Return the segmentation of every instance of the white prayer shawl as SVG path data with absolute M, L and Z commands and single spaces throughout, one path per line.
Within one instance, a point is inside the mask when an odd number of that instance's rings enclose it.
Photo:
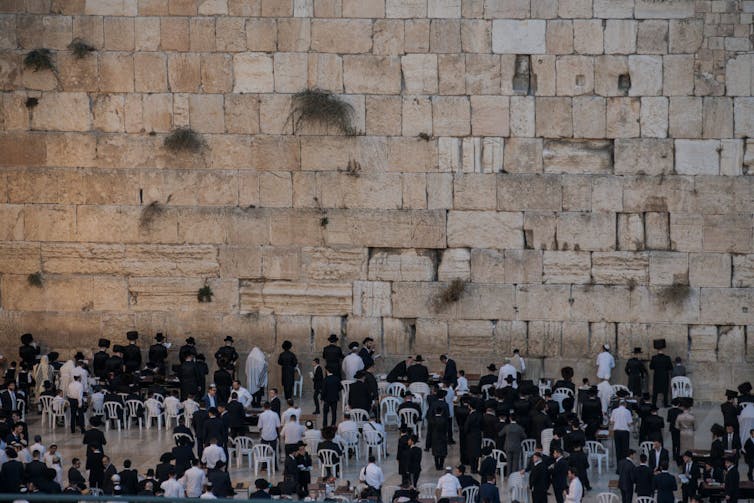
M 268 366 L 265 355 L 258 347 L 254 347 L 248 355 L 246 362 L 247 389 L 252 395 L 267 386 L 268 370 Z
M 601 379 L 605 379 L 609 380 L 611 376 L 611 372 L 615 365 L 614 357 L 607 351 L 602 351 L 604 352 L 599 353 L 596 360 L 597 370 L 597 377 Z
M 73 360 L 68 360 L 60 369 L 60 382 L 59 389 L 66 390 L 68 389 L 68 386 L 73 379 L 72 376 L 72 372 L 75 367 Z
M 39 397 L 44 389 L 43 385 L 45 381 L 50 381 L 52 384 L 53 378 L 53 369 L 49 364 L 47 355 L 43 355 L 40 359 L 39 363 L 33 368 L 33 377 L 36 383 L 35 388 L 35 396 Z

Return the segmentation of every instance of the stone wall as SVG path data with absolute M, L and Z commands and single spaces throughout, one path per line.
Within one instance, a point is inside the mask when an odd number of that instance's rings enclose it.
M 608 341 L 624 359 L 636 345 L 650 355 L 652 338 L 666 338 L 670 354 L 688 358 L 699 399 L 717 399 L 722 389 L 754 376 L 754 226 L 754 115 L 753 0 L 0 0 L 0 348 L 14 354 L 20 332 L 32 331 L 45 346 L 71 350 L 92 347 L 100 335 L 123 341 L 125 330 L 164 331 L 175 343 L 192 334 L 208 352 L 230 333 L 243 351 L 255 344 L 275 352 L 283 339 L 291 339 L 301 357 L 318 352 L 331 331 L 349 341 L 375 336 L 387 365 L 410 351 L 435 359 L 448 351 L 471 373 L 519 348 L 538 374 L 555 375 L 563 363 L 577 366 L 576 376 L 593 375 L 592 357 Z M 343 136 L 332 128 L 307 124 L 295 130 L 289 117 L 292 94 L 313 87 L 331 90 L 353 106 L 355 136 Z M 208 145 L 200 154 L 168 152 L 162 141 L 178 127 L 193 127 Z M 29 51 L 43 47 L 51 49 L 56 71 L 32 71 L 21 63 Z M 455 277 L 468 281 L 460 300 L 444 304 L 436 302 Z M 78 60 L 67 46 L 78 36 L 97 49 Z M 212 303 L 197 303 L 197 290 L 207 283 L 215 293 Z M 43 287 L 31 286 L 27 275 L 42 272 Z

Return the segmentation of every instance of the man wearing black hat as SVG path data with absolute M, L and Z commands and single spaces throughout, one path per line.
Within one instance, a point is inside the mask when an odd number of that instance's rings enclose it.
M 218 367 L 229 369 L 234 376 L 235 366 L 239 356 L 233 345 L 234 339 L 230 336 L 226 336 L 224 339 L 224 346 L 220 347 L 214 355 Z
M 108 374 L 111 372 L 118 376 L 123 373 L 124 367 L 124 361 L 122 357 L 124 349 L 121 345 L 114 345 L 113 348 L 113 354 L 107 359 L 106 364 L 106 371 Z
M 670 357 L 664 353 L 665 343 L 664 338 L 653 341 L 654 348 L 659 352 L 651 358 L 650 369 L 654 371 L 653 378 L 652 405 L 657 406 L 657 396 L 662 394 L 664 407 L 667 408 L 669 404 L 669 393 L 670 375 L 673 369 L 673 363 Z
M 736 462 L 732 457 L 725 457 L 725 472 L 724 481 L 725 499 L 726 503 L 737 503 L 739 497 L 740 485 L 740 478 Z
M 591 386 L 587 392 L 587 398 L 581 402 L 581 418 L 586 426 L 585 433 L 587 440 L 596 440 L 596 433 L 601 425 L 603 420 L 601 405 L 601 403 L 597 396 L 597 386 Z
M 128 331 L 126 335 L 129 342 L 123 351 L 123 359 L 125 367 L 125 371 L 128 373 L 132 373 L 140 369 L 142 365 L 141 349 L 135 344 L 138 339 L 138 331 Z
M 363 370 L 359 370 L 355 375 L 356 380 L 349 386 L 348 404 L 351 409 L 362 409 L 370 413 L 372 406 L 372 398 L 365 382 L 365 373 Z
M 725 433 L 722 439 L 723 447 L 727 457 L 732 458 L 737 465 L 740 457 L 741 445 L 741 440 L 739 435 L 735 431 L 733 425 L 729 424 L 725 424 Z
M 31 370 L 36 362 L 37 357 L 40 353 L 40 348 L 36 342 L 34 342 L 32 334 L 26 333 L 21 336 L 21 342 L 22 344 L 19 348 L 19 356 L 21 360 L 21 367 L 27 370 Z
M 194 357 L 189 353 L 179 367 L 177 374 L 180 383 L 181 397 L 181 401 L 185 401 L 189 394 L 193 394 L 199 397 L 201 392 L 199 384 L 203 377 L 200 373 L 199 369 L 194 361 Z
M 340 347 L 336 344 L 338 341 L 338 336 L 331 333 L 328 339 L 329 344 L 323 348 L 323 352 L 322 355 L 325 361 L 325 365 L 330 371 L 333 374 L 340 380 L 342 377 L 341 368 L 341 364 L 344 358 L 344 355 Z
M 252 500 L 267 499 L 271 499 L 269 492 L 270 484 L 266 479 L 260 478 L 255 480 L 254 484 L 256 489 L 257 490 L 248 496 Z
M 180 347 L 179 352 L 179 363 L 183 362 L 186 358 L 186 356 L 190 354 L 196 357 L 198 354 L 195 346 L 196 342 L 193 337 L 189 337 L 185 339 L 186 344 Z
M 724 428 L 715 422 L 711 428 L 713 439 L 710 449 L 710 454 L 709 456 L 711 465 L 715 468 L 719 469 L 723 469 L 723 459 L 725 454 L 725 450 L 723 444 L 722 439 L 725 434 Z
M 293 344 L 287 340 L 282 343 L 282 352 L 279 356 L 278 363 L 281 367 L 281 379 L 284 392 L 284 396 L 286 400 L 293 398 L 293 391 L 295 379 L 296 366 L 298 365 L 297 357 L 295 355 L 291 350 Z
M 720 407 L 723 418 L 723 425 L 732 425 L 737 436 L 739 432 L 738 408 L 735 402 L 735 400 L 739 394 L 735 391 L 729 389 L 725 391 L 726 401 L 722 403 Z
M 407 379 L 409 383 L 421 382 L 422 383 L 427 383 L 429 379 L 429 375 L 428 368 L 423 365 L 423 359 L 422 355 L 417 355 L 414 362 L 411 366 L 407 368 L 406 373 Z
M 413 356 L 409 355 L 403 360 L 397 363 L 391 371 L 386 375 L 386 381 L 390 383 L 396 382 L 403 378 L 405 378 L 408 367 L 413 363 Z
M 162 333 L 157 333 L 155 337 L 155 343 L 150 346 L 148 353 L 148 362 L 155 366 L 159 375 L 166 375 L 166 366 L 165 362 L 168 356 L 167 348 L 164 343 L 164 337 Z
M 647 373 L 644 363 L 639 359 L 638 355 L 640 355 L 642 351 L 640 347 L 633 348 L 633 355 L 626 363 L 625 371 L 628 376 L 628 388 L 635 397 L 641 395 L 643 387 L 643 380 Z
M 701 470 L 698 464 L 693 459 L 693 455 L 691 451 L 685 451 L 679 464 L 682 485 L 681 486 L 683 503 L 688 503 L 688 501 L 691 497 L 695 496 L 698 485 L 698 480 L 701 475 Z
M 305 452 L 306 444 L 300 440 L 296 445 L 296 449 L 292 451 L 286 456 L 284 464 L 283 481 L 283 493 L 289 495 L 298 494 L 300 493 L 299 484 L 300 475 L 299 456 L 303 456 Z
M 94 375 L 100 380 L 104 380 L 107 374 L 106 366 L 109 355 L 106 350 L 110 347 L 110 342 L 108 339 L 100 338 L 98 344 L 98 350 L 95 354 L 94 352 L 92 366 Z
M 457 384 L 457 379 L 458 375 L 457 368 L 455 361 L 444 354 L 440 356 L 440 362 L 444 364 L 444 369 L 442 379 L 443 382 L 449 381 L 454 389 Z
M 498 377 L 497 374 L 497 367 L 492 363 L 487 366 L 488 373 L 480 377 L 479 384 L 479 389 L 481 390 L 483 386 L 488 385 L 496 385 Z

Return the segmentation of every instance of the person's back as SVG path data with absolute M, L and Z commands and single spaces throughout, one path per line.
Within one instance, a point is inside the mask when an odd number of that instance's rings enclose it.
M 655 475 L 653 481 L 653 489 L 657 491 L 656 502 L 659 503 L 675 503 L 674 491 L 677 491 L 677 484 L 674 476 L 667 472 L 667 466 L 663 466 L 663 471 Z
M 643 462 L 634 468 L 632 477 L 635 485 L 635 491 L 638 497 L 648 497 L 652 495 L 653 491 L 653 475 L 650 467 Z

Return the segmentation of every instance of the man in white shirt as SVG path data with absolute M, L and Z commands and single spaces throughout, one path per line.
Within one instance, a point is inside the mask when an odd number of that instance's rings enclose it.
M 583 496 L 583 486 L 576 472 L 576 468 L 572 467 L 568 467 L 568 474 L 569 486 L 565 501 L 568 503 L 581 503 Z
M 517 374 L 517 380 L 521 378 L 524 374 L 526 369 L 525 361 L 520 355 L 519 349 L 514 349 L 513 354 L 510 360 L 510 364 L 516 368 Z
M 360 471 L 359 478 L 360 482 L 364 483 L 379 494 L 379 492 L 384 482 L 384 475 L 382 469 L 375 462 L 375 456 L 369 456 L 367 465 Z
M 71 377 L 79 376 L 85 392 L 88 392 L 89 388 L 88 377 L 89 379 L 89 374 L 87 370 L 83 366 L 83 361 L 77 360 L 74 367 L 71 372 Z
M 232 389 L 237 393 L 238 397 L 238 401 L 242 404 L 245 409 L 250 407 L 252 401 L 252 397 L 248 390 L 241 386 L 240 380 L 234 380 L 232 384 Z
M 356 372 L 364 369 L 364 364 L 363 359 L 358 355 L 359 345 L 357 342 L 351 342 L 349 345 L 350 354 L 344 358 L 342 365 L 344 376 L 343 378 L 347 380 L 354 380 Z
M 461 495 L 461 485 L 457 477 L 452 472 L 452 467 L 445 467 L 445 474 L 439 478 L 437 484 L 435 492 L 437 499 L 444 498 L 449 498 L 456 497 Z
M 599 353 L 596 359 L 597 373 L 597 378 L 602 379 L 609 380 L 611 376 L 611 372 L 615 365 L 615 361 L 613 355 L 609 352 L 610 348 L 609 344 L 603 344 L 603 351 Z
M 40 456 L 44 456 L 46 451 L 46 449 L 44 445 L 42 445 L 41 440 L 42 440 L 40 435 L 35 435 L 34 438 L 34 444 L 32 444 L 29 448 L 30 452 L 39 451 L 40 455 Z
M 206 481 L 206 476 L 204 471 L 199 466 L 199 461 L 195 458 L 192 462 L 192 467 L 184 472 L 183 477 L 179 480 L 185 491 L 188 498 L 197 498 L 201 496 L 203 486 Z
M 281 425 L 279 416 L 271 410 L 269 402 L 265 402 L 263 406 L 264 410 L 259 416 L 258 423 L 258 427 L 260 431 L 260 437 L 263 444 L 270 445 L 277 453 L 277 447 L 278 433 Z
M 516 368 L 509 362 L 500 367 L 496 388 L 502 388 L 507 386 L 506 378 L 509 376 L 513 378 L 513 380 L 511 384 L 514 389 L 517 389 L 518 385 L 516 378 L 517 374 Z
M 298 421 L 298 416 L 290 414 L 288 422 L 285 423 L 280 432 L 280 436 L 284 444 L 285 455 L 287 455 L 292 452 L 296 451 L 298 443 L 302 440 L 305 429 Z
M 178 391 L 174 390 L 172 394 L 169 395 L 164 398 L 164 410 L 169 411 L 176 412 L 179 416 L 183 410 L 183 406 L 178 396 Z
M 81 376 L 77 374 L 69 384 L 66 391 L 66 396 L 69 402 L 71 423 L 70 425 L 71 433 L 75 433 L 76 426 L 78 425 L 82 434 L 85 432 L 84 427 L 84 388 L 81 380 Z
M 350 413 L 346 412 L 344 415 L 344 420 L 338 424 L 337 433 L 342 436 L 344 432 L 351 431 L 358 431 L 358 424 L 351 419 Z
M 175 498 L 180 498 L 184 497 L 185 492 L 183 486 L 176 480 L 176 476 L 175 471 L 171 469 L 169 472 L 169 477 L 160 486 L 164 492 L 164 496 L 166 499 Z
M 294 415 L 298 418 L 301 418 L 302 411 L 300 407 L 298 408 L 294 406 L 294 402 L 292 398 L 286 400 L 288 407 L 281 415 L 281 424 L 283 425 L 287 424 L 291 416 Z
M 55 444 L 51 444 L 48 451 L 43 455 L 43 460 L 48 467 L 53 469 L 53 463 L 55 458 L 59 458 L 62 467 L 63 462 L 63 458 L 58 451 L 58 446 Z
M 611 384 L 606 380 L 602 380 L 597 386 L 597 394 L 600 401 L 603 415 L 606 416 L 609 406 L 611 400 L 613 395 L 613 389 Z
M 613 431 L 616 456 L 616 459 L 623 459 L 628 456 L 630 437 L 630 430 L 633 420 L 631 412 L 625 407 L 625 400 L 621 400 L 618 407 L 612 411 L 610 418 L 610 424 Z
M 205 447 L 202 453 L 201 461 L 206 464 L 209 469 L 213 469 L 218 461 L 226 462 L 227 458 L 223 449 L 217 445 L 218 440 L 216 438 L 212 438 L 209 445 Z

